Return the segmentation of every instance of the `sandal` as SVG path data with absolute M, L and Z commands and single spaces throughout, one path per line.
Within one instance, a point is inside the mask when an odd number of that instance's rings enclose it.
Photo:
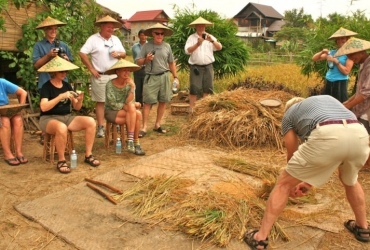
M 154 128 L 153 131 L 164 134 L 168 132 L 160 127 L 157 128 Z
M 63 174 L 67 174 L 71 172 L 70 168 L 65 160 L 61 160 L 63 161 L 58 161 L 57 164 L 57 168 L 59 172 Z
M 90 166 L 95 167 L 99 166 L 100 165 L 100 161 L 96 159 L 95 159 L 93 155 L 91 155 L 87 157 L 85 155 L 85 159 L 84 162 L 89 164 Z
M 15 157 L 17 158 L 20 163 L 20 164 L 24 164 L 28 163 L 28 159 L 23 156 L 19 156 Z
M 137 137 L 141 138 L 145 137 L 146 133 L 146 132 L 142 130 L 140 131 L 139 132 L 139 136 Z
M 246 244 L 253 250 L 266 249 L 268 245 L 268 238 L 265 239 L 267 240 L 262 240 L 258 241 L 254 239 L 254 235 L 258 232 L 258 230 L 254 230 L 247 233 L 245 233 L 243 239 Z M 258 246 L 262 246 L 264 248 L 257 248 Z
M 345 222 L 344 221 L 344 226 L 352 233 L 353 233 L 355 237 L 358 241 L 365 242 L 369 242 L 370 240 L 370 230 L 369 228 L 365 229 L 358 226 L 356 224 L 355 220 L 349 220 Z
M 8 159 L 4 159 L 7 164 L 11 166 L 17 166 L 21 164 L 22 163 L 18 160 L 19 159 L 15 157 L 15 158 Z

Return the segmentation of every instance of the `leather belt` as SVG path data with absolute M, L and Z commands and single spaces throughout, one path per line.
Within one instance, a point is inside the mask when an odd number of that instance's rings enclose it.
M 212 64 L 212 63 L 208 64 L 202 65 L 193 64 L 192 66 L 201 67 L 206 67 Z
M 331 120 L 320 122 L 319 121 L 318 126 L 323 126 L 333 124 L 344 124 L 344 123 L 348 124 L 359 123 L 359 121 L 357 120 L 349 119 L 346 119 L 342 120 Z M 313 131 L 317 126 L 317 125 L 312 129 Z
M 97 72 L 101 75 L 104 75 L 106 73 L 102 72 Z
M 150 74 L 148 75 L 155 76 L 159 76 L 164 74 L 168 72 L 169 71 L 164 71 L 164 72 L 156 74 Z

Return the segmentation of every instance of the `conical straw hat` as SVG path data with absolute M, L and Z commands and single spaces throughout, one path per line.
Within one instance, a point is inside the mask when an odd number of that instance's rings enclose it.
M 158 23 L 156 23 L 156 24 L 150 27 L 144 31 L 144 34 L 147 36 L 153 37 L 152 32 L 155 29 L 163 29 L 164 31 L 164 36 L 169 36 L 173 34 L 173 31 L 166 26 L 162 24 Z
M 329 40 L 334 39 L 340 37 L 348 37 L 357 35 L 358 33 L 351 31 L 342 27 L 339 29 L 327 39 Z
M 336 53 L 334 56 L 335 57 L 341 56 L 342 55 L 346 55 L 358 52 L 363 51 L 370 49 L 370 42 L 368 41 L 352 37 L 345 43 L 342 46 Z
M 108 15 L 104 17 L 95 22 L 95 26 L 99 26 L 103 23 L 113 23 L 115 28 L 120 28 L 122 27 L 122 23 L 121 23 L 115 19 Z
M 65 23 L 64 23 L 56 19 L 52 18 L 49 16 L 37 26 L 36 29 L 39 29 L 50 26 L 63 26 L 67 24 Z
M 139 70 L 141 67 L 124 59 L 119 59 L 116 63 L 105 72 L 105 74 L 115 74 L 116 69 L 125 68 L 132 72 L 135 71 Z
M 201 17 L 200 17 L 194 21 L 187 26 L 194 27 L 199 24 L 204 24 L 206 26 L 211 26 L 214 24 L 210 22 Z
M 38 71 L 39 72 L 52 72 L 67 71 L 72 70 L 80 68 L 79 67 L 68 61 L 58 56 L 57 56 L 51 60 L 40 68 Z

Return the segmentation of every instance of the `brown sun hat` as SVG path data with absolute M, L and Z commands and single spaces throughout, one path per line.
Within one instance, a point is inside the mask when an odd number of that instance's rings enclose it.
M 52 72 L 67 71 L 72 70 L 80 68 L 79 67 L 72 63 L 58 56 L 56 56 L 51 60 L 40 68 L 39 68 L 38 72 Z
M 340 37 L 349 37 L 357 35 L 358 33 L 351 31 L 342 27 L 339 29 L 327 39 L 329 40 L 334 39 Z
M 207 27 L 207 26 L 211 26 L 214 24 L 201 17 L 198 18 L 187 26 L 194 27 L 196 27 L 196 25 L 203 24 Z
M 346 55 L 358 52 L 363 51 L 370 49 L 370 42 L 368 41 L 357 38 L 353 38 L 352 36 L 346 43 L 345 42 L 342 46 L 336 53 L 334 56 L 335 57 L 341 56 L 342 55 Z
M 144 31 L 144 34 L 147 36 L 153 37 L 152 32 L 155 29 L 163 29 L 164 31 L 164 36 L 169 36 L 173 34 L 173 31 L 166 26 L 162 24 L 158 23 L 156 23 L 156 24 L 150 27 Z
M 116 69 L 125 68 L 132 72 L 135 71 L 139 70 L 141 67 L 124 59 L 119 59 L 118 61 L 105 72 L 105 74 L 115 74 Z
M 56 19 L 52 18 L 49 16 L 39 24 L 36 28 L 37 29 L 41 29 L 45 27 L 52 26 L 58 26 L 58 27 L 66 25 L 66 23 L 64 23 Z
M 104 17 L 95 22 L 95 24 L 93 25 L 100 27 L 101 24 L 104 23 L 113 23 L 115 28 L 120 28 L 122 27 L 122 23 L 121 23 L 115 19 L 108 15 Z

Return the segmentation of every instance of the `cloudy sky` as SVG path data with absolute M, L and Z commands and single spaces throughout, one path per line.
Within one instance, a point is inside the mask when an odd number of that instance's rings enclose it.
M 210 1 L 202 0 L 144 0 L 138 1 L 112 0 L 95 0 L 100 4 L 105 6 L 116 12 L 120 13 L 123 19 L 128 19 L 138 11 L 153 10 L 164 10 L 170 17 L 174 17 L 173 6 L 175 4 L 181 8 L 187 7 L 192 9 L 192 4 L 195 4 L 197 10 L 206 10 L 206 9 L 215 11 L 225 18 L 230 18 L 234 16 L 247 5 L 250 1 L 234 0 L 225 0 L 227 1 L 215 0 Z M 321 16 L 325 17 L 329 14 L 336 12 L 345 15 L 349 15 L 354 11 L 359 10 L 364 11 L 367 17 L 370 18 L 370 5 L 367 0 L 286 0 L 255 0 L 250 2 L 271 6 L 283 15 L 285 10 L 299 9 L 303 7 L 306 14 L 310 14 L 315 19 Z

